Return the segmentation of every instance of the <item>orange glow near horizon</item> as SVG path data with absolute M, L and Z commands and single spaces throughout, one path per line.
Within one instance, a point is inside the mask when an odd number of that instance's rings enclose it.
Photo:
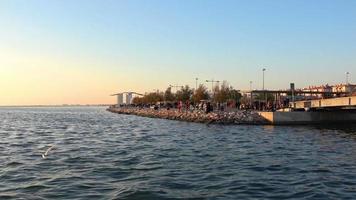
M 120 77 L 109 71 L 99 70 L 96 68 L 85 67 L 79 63 L 65 63 L 54 60 L 51 62 L 42 57 L 38 59 L 26 59 L 26 57 L 18 58 L 4 56 L 0 62 L 1 66 L 0 81 L 0 92 L 1 96 L 0 101 L 0 106 L 13 105 L 51 105 L 74 104 L 110 104 L 115 103 L 115 98 L 109 95 L 118 90 L 118 86 L 120 83 L 122 88 L 126 82 L 125 77 Z

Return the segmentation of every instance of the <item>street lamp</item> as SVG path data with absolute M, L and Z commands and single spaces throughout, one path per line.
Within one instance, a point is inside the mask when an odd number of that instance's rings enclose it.
M 252 91 L 252 83 L 254 82 L 250 81 L 249 84 L 250 82 L 250 91 Z
M 349 84 L 349 74 L 351 73 L 347 72 L 346 73 L 346 84 Z
M 263 74 L 263 88 L 262 88 L 264 92 L 265 88 L 264 81 L 264 77 L 266 69 L 267 68 L 263 68 L 262 70 Z M 267 97 L 265 92 L 262 94 L 264 94 L 264 98 L 267 105 Z
M 263 89 L 262 87 L 263 91 L 265 89 L 264 80 L 264 76 L 266 69 L 267 68 L 264 68 L 262 69 L 263 73 Z

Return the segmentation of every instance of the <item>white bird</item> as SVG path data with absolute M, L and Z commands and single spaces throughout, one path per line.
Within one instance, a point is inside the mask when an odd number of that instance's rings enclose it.
M 50 146 L 46 151 L 43 155 L 42 153 L 42 158 L 44 158 L 45 159 L 48 154 L 54 147 L 54 145 L 50 145 Z

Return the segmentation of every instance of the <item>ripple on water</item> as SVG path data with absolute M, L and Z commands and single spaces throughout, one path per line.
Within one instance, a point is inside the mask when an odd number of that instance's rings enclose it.
M 156 199 L 354 199 L 356 188 L 356 127 L 320 127 L 232 126 L 208 125 L 112 114 L 99 107 L 63 107 L 61 108 L 0 108 L 0 181 L 0 199 Z M 45 160 L 41 156 L 51 143 L 56 145 Z
M 11 161 L 9 162 L 4 166 L 11 168 L 20 166 L 24 165 L 24 163 L 15 161 Z

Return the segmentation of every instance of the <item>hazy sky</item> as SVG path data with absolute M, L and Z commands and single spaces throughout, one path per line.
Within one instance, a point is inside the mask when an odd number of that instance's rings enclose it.
M 309 85 L 330 84 L 345 82 L 345 72 L 350 71 L 350 81 L 356 82 L 356 1 L 352 0 L 304 0 L 262 0 L 258 1 L 188 0 L 118 0 L 112 1 L 74 0 L 0 0 L 0 105 L 85 103 L 114 103 L 116 99 L 108 95 L 112 93 L 129 90 L 140 92 L 149 92 L 155 89 L 164 89 L 170 84 L 189 85 L 195 88 L 195 76 L 202 81 L 207 79 L 226 80 L 234 87 L 240 89 L 248 89 L 250 79 L 254 88 L 262 88 L 262 67 L 267 68 L 265 81 L 266 89 L 287 88 L 290 82 L 295 82 L 297 88 Z

